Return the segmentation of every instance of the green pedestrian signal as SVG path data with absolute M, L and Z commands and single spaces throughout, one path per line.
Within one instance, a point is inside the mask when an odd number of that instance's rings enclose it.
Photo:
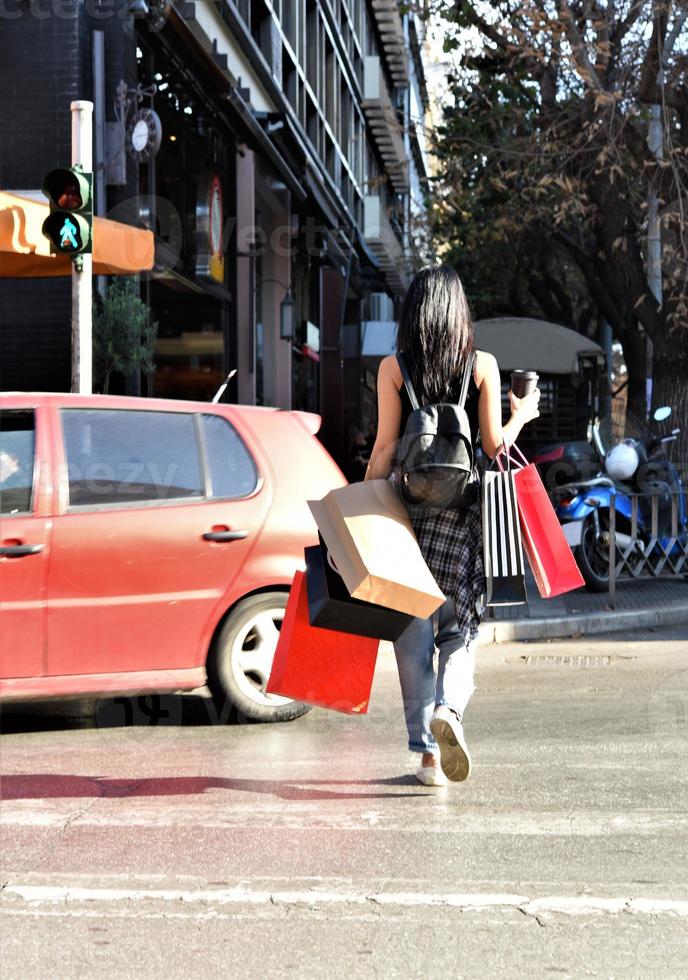
M 43 183 L 43 192 L 49 200 L 51 212 L 41 228 L 43 233 L 50 241 L 54 252 L 76 256 L 92 253 L 93 199 L 92 193 L 93 175 L 82 171 L 79 167 L 56 169 L 47 174 Z

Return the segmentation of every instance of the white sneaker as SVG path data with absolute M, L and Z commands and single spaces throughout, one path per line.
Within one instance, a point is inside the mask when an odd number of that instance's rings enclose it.
M 415 774 L 418 781 L 427 786 L 446 786 L 448 782 L 447 778 L 439 766 L 422 766 L 422 763 L 418 768 Z
M 470 757 L 464 737 L 462 725 L 457 716 L 451 709 L 444 705 L 435 707 L 430 723 L 430 729 L 440 748 L 440 760 L 442 771 L 450 781 L 463 781 L 468 777 L 471 765 Z

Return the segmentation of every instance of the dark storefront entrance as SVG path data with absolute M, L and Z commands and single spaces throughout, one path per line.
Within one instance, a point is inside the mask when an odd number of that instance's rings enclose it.
M 170 31 L 158 36 L 147 31 L 136 42 L 140 86 L 158 86 L 151 105 L 162 122 L 162 143 L 156 159 L 140 166 L 140 194 L 156 226 L 159 244 L 155 272 L 145 290 L 152 317 L 158 324 L 154 372 L 142 384 L 150 396 L 210 400 L 231 368 L 235 341 L 232 335 L 231 249 L 232 216 L 235 212 L 234 136 L 211 100 L 212 85 L 200 64 Z

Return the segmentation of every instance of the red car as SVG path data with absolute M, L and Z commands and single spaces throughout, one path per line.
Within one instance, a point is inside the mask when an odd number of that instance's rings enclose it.
M 303 564 L 303 547 L 318 540 L 307 502 L 346 482 L 340 470 L 316 438 L 320 420 L 316 415 L 254 407 L 121 397 L 13 393 L 0 395 L 0 701 L 189 690 L 207 684 L 226 713 L 261 721 L 289 720 L 307 710 L 305 705 L 264 693 L 292 576 Z

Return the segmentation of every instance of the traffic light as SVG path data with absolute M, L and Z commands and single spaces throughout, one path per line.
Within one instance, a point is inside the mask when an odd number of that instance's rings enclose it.
M 49 200 L 51 212 L 42 227 L 43 234 L 50 240 L 54 251 L 75 256 L 92 252 L 93 196 L 92 197 L 93 175 L 82 171 L 79 167 L 56 169 L 47 174 L 43 183 L 43 192 Z

